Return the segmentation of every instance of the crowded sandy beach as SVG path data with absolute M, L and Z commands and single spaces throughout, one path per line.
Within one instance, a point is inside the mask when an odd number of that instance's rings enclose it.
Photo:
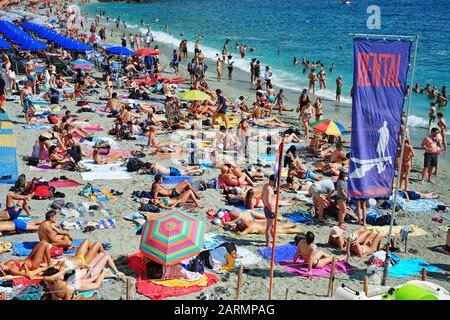
M 102 10 L 89 17 L 82 9 L 86 1 L 20 1 L 0 4 L 0 236 L 0 300 L 149 300 L 174 299 L 201 300 L 268 300 L 294 300 L 355 299 L 449 300 L 450 207 L 445 110 L 449 95 L 444 84 L 418 84 L 402 93 L 406 100 L 410 94 L 430 97 L 429 129 L 411 134 L 406 123 L 406 102 L 394 133 L 385 126 L 375 130 L 379 159 L 387 159 L 387 141 L 396 141 L 396 154 L 381 164 L 354 159 L 351 105 L 340 104 L 341 95 L 351 90 L 351 81 L 329 71 L 334 67 L 295 57 L 292 63 L 301 65 L 309 86 L 293 90 L 276 85 L 270 65 L 253 58 L 247 72 L 233 67 L 234 61 L 245 57 L 247 46 L 228 39 L 214 60 L 204 56 L 201 37 L 193 44 L 183 40 L 177 47 L 159 42 L 153 30 L 159 22 L 157 17 L 134 28 Z M 389 164 L 400 177 L 396 192 L 396 175 L 390 179 L 388 195 L 367 198 L 356 193 L 353 181 L 365 176 L 368 171 L 382 175 Z M 315 95 L 329 82 L 336 83 L 336 97 L 326 100 Z M 362 166 L 356 170 L 352 167 L 357 160 Z M 392 221 L 391 242 L 387 238 Z M 388 263 L 387 275 L 382 273 Z

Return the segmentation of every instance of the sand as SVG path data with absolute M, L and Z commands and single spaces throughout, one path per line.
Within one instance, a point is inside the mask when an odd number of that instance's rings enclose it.
M 131 192 L 135 190 L 149 190 L 151 182 L 146 176 L 131 173 L 132 179 L 126 180 L 101 180 L 92 182 L 95 186 L 109 190 L 114 189 L 125 193 L 116 200 L 104 203 L 118 222 L 118 228 L 110 230 L 96 230 L 86 235 L 80 231 L 70 231 L 74 238 L 83 239 L 88 238 L 113 244 L 108 252 L 114 259 L 119 269 L 131 279 L 133 286 L 131 299 L 148 299 L 135 292 L 134 285 L 136 276 L 134 272 L 126 268 L 126 256 L 138 251 L 140 237 L 135 232 L 134 226 L 121 217 L 137 210 L 139 205 L 131 199 Z M 429 280 L 450 290 L 449 273 L 450 269 L 448 256 L 429 249 L 445 243 L 446 234 L 438 229 L 441 224 L 430 219 L 435 216 L 444 216 L 444 214 L 433 212 L 409 213 L 399 211 L 395 217 L 398 224 L 415 224 L 428 231 L 428 235 L 408 239 L 408 248 L 417 249 L 418 254 L 404 253 L 397 254 L 402 258 L 419 257 L 447 271 L 428 275 Z M 311 281 L 291 274 L 276 266 L 275 273 L 273 299 L 326 299 L 328 279 L 322 278 Z M 19 173 L 25 173 L 28 181 L 33 177 L 42 177 L 50 181 L 54 174 L 31 172 L 22 158 L 30 155 L 34 142 L 39 134 L 38 130 L 25 130 L 21 127 L 25 122 L 23 118 L 17 118 L 21 111 L 18 103 L 7 102 L 6 109 L 12 122 L 17 144 L 19 164 Z M 269 283 L 269 261 L 264 261 L 260 264 L 245 268 L 241 292 L 241 299 L 267 299 Z M 248 74 L 235 69 L 233 75 L 233 81 L 224 80 L 218 84 L 215 79 L 215 62 L 208 61 L 210 68 L 206 74 L 206 78 L 212 89 L 220 88 L 230 100 L 242 94 L 249 100 L 253 102 L 254 92 L 249 90 Z M 420 149 L 411 176 L 411 189 L 438 193 L 443 202 L 450 203 L 448 191 L 449 167 L 441 166 L 434 185 L 426 183 L 421 185 L 417 182 L 421 165 L 421 153 Z M 241 238 L 208 222 L 206 231 L 218 234 L 255 253 L 264 246 L 264 237 L 255 235 Z M 361 270 L 352 276 L 337 274 L 335 282 L 335 287 L 343 283 L 356 290 L 361 290 L 366 267 L 364 262 L 368 259 L 351 257 L 349 262 Z M 203 291 L 219 293 L 225 299 L 235 299 L 236 293 L 237 273 L 230 272 L 229 276 L 219 275 L 221 281 Z M 305 230 L 314 232 L 320 249 L 333 254 L 340 255 L 340 253 L 326 245 L 330 228 L 337 223 L 329 219 L 327 225 L 301 225 Z M 206 207 L 193 214 L 200 219 L 206 219 L 206 210 L 210 208 L 218 209 L 225 206 L 221 195 L 215 190 L 208 190 L 202 193 L 202 203 Z M 124 282 L 106 282 L 99 291 L 104 299 L 124 299 L 126 291 Z M 98 113 L 83 113 L 80 115 L 89 117 L 91 123 L 101 123 L 107 130 L 102 132 L 95 132 L 94 136 L 107 136 L 107 131 L 112 127 L 112 119 Z M 344 111 L 327 101 L 324 112 L 340 120 L 345 120 L 350 108 L 346 107 Z M 26 233 L 0 237 L 0 241 L 34 241 L 38 239 L 36 233 Z M 78 203 L 84 199 L 77 195 L 81 187 L 58 189 L 66 195 L 65 201 Z M 44 200 L 31 200 L 32 212 L 43 216 L 51 202 Z M 119 145 L 130 150 L 139 148 L 140 141 L 120 141 Z M 282 117 L 283 120 L 298 126 L 297 115 L 293 112 Z M 55 175 L 64 175 L 83 183 L 80 173 L 64 172 Z M 200 179 L 206 180 L 218 176 L 219 170 L 209 170 Z M 393 286 L 420 276 L 403 279 L 388 279 L 388 285 Z M 0 184 L 0 200 L 4 206 L 4 197 L 10 186 Z M 280 209 L 281 213 L 294 211 L 305 206 L 300 203 L 293 206 Z M 296 107 L 297 96 L 288 91 L 289 105 Z M 169 166 L 170 161 L 158 159 L 149 155 L 145 160 L 158 162 Z M 293 236 L 278 236 L 278 243 L 283 244 L 293 240 Z M 162 44 L 158 43 L 163 54 L 170 55 L 172 49 Z M 64 105 L 74 112 L 78 109 L 71 101 L 64 101 Z M 0 254 L 0 261 L 5 261 L 15 257 L 10 253 Z M 174 298 L 175 299 L 194 299 L 198 294 Z M 182 75 L 187 75 L 185 63 L 183 59 L 181 70 Z M 282 199 L 290 199 L 293 195 L 282 192 Z M 168 65 L 167 56 L 161 56 L 162 63 Z M 88 100 L 105 104 L 94 96 Z M 119 39 L 108 39 L 106 41 L 118 43 Z M 357 226 L 349 223 L 349 229 L 354 230 Z M 100 97 L 105 95 L 104 90 L 100 90 Z M 100 73 L 96 72 L 95 76 L 100 77 Z M 122 95 L 124 89 L 117 92 Z M 187 88 L 186 84 L 179 88 Z M 169 136 L 161 139 L 168 140 Z

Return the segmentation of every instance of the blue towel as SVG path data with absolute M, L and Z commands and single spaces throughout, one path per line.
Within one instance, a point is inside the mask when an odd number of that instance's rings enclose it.
M 399 261 L 396 265 L 389 267 L 388 273 L 390 277 L 397 278 L 403 278 L 407 277 L 421 274 L 422 268 L 426 268 L 427 273 L 432 272 L 439 272 L 443 270 L 436 266 L 430 264 L 424 260 L 417 258 L 413 258 L 411 259 L 404 259 Z
M 182 182 L 185 180 L 192 184 L 193 182 L 193 180 L 191 176 L 169 176 L 163 175 L 163 184 L 177 184 Z M 149 175 L 150 178 L 153 182 L 154 178 L 154 175 Z
M 5 176 L 11 175 L 11 179 L 5 180 L 0 180 L 0 184 L 14 184 L 17 179 L 19 175 L 18 173 L 17 156 L 17 152 L 15 147 L 0 147 L 0 177 Z
M 23 242 L 13 243 L 13 244 L 12 248 L 14 253 L 18 256 L 27 256 L 31 253 L 33 249 L 38 243 L 37 241 L 35 242 Z M 83 240 L 81 239 L 74 239 L 72 245 L 75 248 L 66 250 L 64 254 L 75 254 L 76 252 L 76 248 L 78 247 L 80 246 Z
M 13 134 L 13 130 L 11 129 L 0 129 L 0 134 Z
M 371 224 L 375 222 L 377 218 L 381 217 L 382 216 L 386 214 L 381 210 L 373 207 L 367 209 L 366 219 L 367 223 Z
M 7 113 L 0 113 L 0 120 L 5 121 L 9 121 L 9 118 Z
M 431 199 L 417 199 L 419 200 L 405 201 L 399 201 L 399 205 L 401 206 L 402 210 L 409 212 L 420 212 L 431 211 L 437 207 L 439 203 L 437 200 Z
M 31 125 L 23 125 L 23 128 L 26 129 L 32 129 L 43 130 L 50 129 L 54 126 L 52 125 L 40 125 L 35 124 Z
M 301 223 L 308 224 L 312 223 L 312 220 L 304 215 L 310 214 L 307 212 L 300 211 L 300 212 L 291 213 L 283 214 L 283 216 L 287 218 L 294 223 Z
M 281 261 L 289 260 L 293 259 L 297 249 L 297 246 L 296 246 L 292 244 L 288 244 L 286 245 L 276 246 L 275 249 L 275 257 L 274 261 L 277 263 Z M 272 248 L 265 248 L 259 250 L 260 254 L 266 259 L 270 261 L 272 252 Z

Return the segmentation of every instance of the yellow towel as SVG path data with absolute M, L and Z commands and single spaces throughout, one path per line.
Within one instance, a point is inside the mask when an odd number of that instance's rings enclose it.
M 0 128 L 3 129 L 11 129 L 12 127 L 12 123 L 8 121 L 0 121 Z
M 168 287 L 188 287 L 197 286 L 206 287 L 208 282 L 208 278 L 204 273 L 199 280 L 195 281 L 191 281 L 178 279 L 160 280 L 152 280 L 152 282 L 156 284 L 161 285 Z
M 414 232 L 408 234 L 412 237 L 419 236 L 423 236 L 428 234 L 429 233 L 425 230 L 413 224 L 409 225 L 414 229 Z M 389 226 L 369 226 L 365 227 L 369 230 L 372 230 L 380 232 L 384 236 L 388 234 L 389 230 Z M 404 226 L 396 225 L 398 226 L 393 226 L 392 233 L 393 237 L 399 235 L 401 230 Z
M 14 135 L 10 134 L 2 134 L 4 135 L 0 135 L 0 147 L 16 147 L 16 143 L 14 137 Z
M 10 242 L 1 242 L 0 245 L 0 253 L 8 252 L 11 251 L 12 247 L 12 243 Z

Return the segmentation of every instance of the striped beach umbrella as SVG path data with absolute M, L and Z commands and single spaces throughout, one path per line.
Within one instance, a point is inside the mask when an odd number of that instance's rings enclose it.
M 176 210 L 172 212 L 160 214 L 150 217 L 145 224 L 141 238 L 140 247 L 140 251 L 146 256 L 152 260 L 164 265 L 172 265 L 196 255 L 201 251 L 203 243 L 205 230 L 205 222 L 198 219 L 180 210 Z
M 310 126 L 316 130 L 320 132 L 324 133 L 328 135 L 339 136 L 341 136 L 344 131 L 346 131 L 346 129 L 344 125 L 343 125 L 339 122 L 331 120 L 324 119 L 322 120 L 316 121 L 311 123 Z
M 85 70 L 90 69 L 94 66 L 93 63 L 90 62 L 86 60 L 82 59 L 77 59 L 79 60 L 72 61 L 71 64 L 72 64 L 74 69 L 81 69 Z

